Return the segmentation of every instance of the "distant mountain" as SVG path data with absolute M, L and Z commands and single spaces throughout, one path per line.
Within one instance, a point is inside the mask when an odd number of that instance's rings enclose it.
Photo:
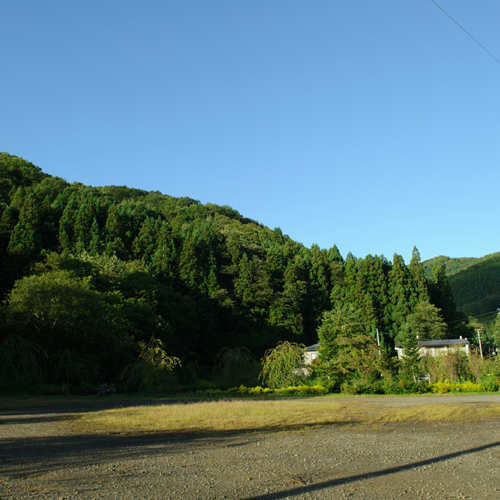
M 429 279 L 432 279 L 432 269 L 435 263 L 436 263 L 440 260 L 445 264 L 446 268 L 446 275 L 449 277 L 460 272 L 464 270 L 478 261 L 485 258 L 484 256 L 480 259 L 472 257 L 455 258 L 451 258 L 447 256 L 439 256 L 434 258 L 427 260 L 422 263 L 424 267 L 426 277 Z
M 500 251 L 480 258 L 452 258 L 441 256 L 423 262 L 426 277 L 432 278 L 432 266 L 440 260 L 444 262 L 446 267 L 446 272 L 456 305 L 458 310 L 469 316 L 475 316 L 493 311 L 500 307 Z

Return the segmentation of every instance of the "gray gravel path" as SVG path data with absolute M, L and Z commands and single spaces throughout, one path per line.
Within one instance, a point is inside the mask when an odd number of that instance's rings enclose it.
M 160 499 L 367 499 L 500 499 L 500 421 L 486 420 L 465 425 L 446 423 L 419 423 L 364 427 L 347 425 L 338 425 L 305 432 L 250 433 L 209 436 L 177 436 L 169 434 L 150 436 L 107 435 L 102 434 L 80 435 L 69 434 L 57 420 L 60 414 L 100 409 L 101 405 L 89 407 L 73 405 L 6 412 L 0 413 L 0 499 Z M 500 395 L 486 396 L 466 396 L 394 398 L 362 398 L 367 405 L 399 406 L 440 402 L 467 404 L 500 403 Z M 118 401 L 102 403 L 109 406 L 126 404 Z

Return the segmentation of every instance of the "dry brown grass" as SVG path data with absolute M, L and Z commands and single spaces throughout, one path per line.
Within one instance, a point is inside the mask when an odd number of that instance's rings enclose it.
M 436 404 L 417 405 L 404 408 L 395 408 L 385 411 L 373 419 L 373 422 L 389 423 L 394 422 L 409 422 L 427 421 L 434 422 L 438 421 L 457 422 L 467 422 L 480 420 L 486 418 L 496 418 L 500 417 L 500 405 L 493 403 L 472 404 L 468 403 L 464 404 L 456 404 L 440 403 Z
M 184 404 L 180 403 L 152 406 L 141 406 L 74 415 L 69 417 L 73 429 L 78 432 L 151 433 L 206 433 L 264 431 L 279 431 L 302 430 L 332 425 L 359 424 L 364 425 L 416 421 L 449 421 L 462 422 L 487 418 L 500 418 L 500 404 L 453 404 L 443 403 L 411 406 L 400 408 L 383 408 L 383 405 L 372 405 L 361 401 L 353 403 L 326 398 L 313 400 L 291 400 L 269 401 L 230 400 Z

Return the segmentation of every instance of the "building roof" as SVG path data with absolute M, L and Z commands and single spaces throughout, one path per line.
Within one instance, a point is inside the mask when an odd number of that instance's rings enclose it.
M 418 341 L 418 347 L 443 347 L 460 344 L 471 344 L 467 339 L 441 339 L 439 340 L 428 340 Z M 403 346 L 398 342 L 396 342 L 395 345 L 396 348 L 400 348 Z
M 308 352 L 310 352 L 319 351 L 320 347 L 320 344 L 316 344 L 306 347 L 305 351 Z

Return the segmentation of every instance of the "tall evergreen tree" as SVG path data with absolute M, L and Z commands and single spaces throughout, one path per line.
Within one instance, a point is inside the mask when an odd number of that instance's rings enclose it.
M 431 289 L 431 302 L 439 309 L 441 309 L 441 314 L 445 322 L 448 324 L 458 319 L 458 316 L 451 289 L 446 272 L 446 268 L 443 261 L 439 260 L 433 267 L 432 271 L 433 275 L 433 283 Z
M 429 287 L 427 280 L 425 276 L 425 271 L 421 261 L 420 254 L 417 248 L 414 246 L 412 253 L 412 257 L 408 268 L 412 277 L 413 283 L 411 301 L 412 308 L 414 308 L 418 303 L 430 300 Z
M 391 319 L 393 331 L 397 334 L 401 325 L 405 322 L 408 315 L 411 312 L 409 298 L 411 294 L 411 277 L 402 257 L 398 254 L 394 254 L 392 267 L 388 274 L 388 290 L 389 300 L 387 305 L 387 309 Z

